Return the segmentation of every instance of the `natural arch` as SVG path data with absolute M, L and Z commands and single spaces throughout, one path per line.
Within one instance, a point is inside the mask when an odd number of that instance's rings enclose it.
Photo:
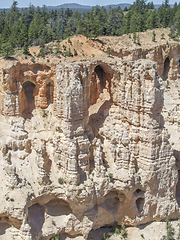
M 170 67 L 170 61 L 169 57 L 167 57 L 164 62 L 164 69 L 162 77 L 164 81 L 165 80 L 168 78 L 168 75 Z
M 94 135 L 95 136 L 99 135 L 98 134 L 99 129 L 102 125 L 105 119 L 108 115 L 112 102 L 111 103 L 111 98 L 110 83 L 113 76 L 113 73 L 111 68 L 107 65 L 103 63 L 101 65 L 97 65 L 92 73 L 90 85 L 90 93 L 89 110 L 88 108 L 89 114 L 89 125 L 91 128 Z
M 98 98 L 99 98 L 99 95 L 103 92 L 103 88 L 104 89 L 106 84 L 105 73 L 103 69 L 100 65 L 97 65 L 94 70 L 94 73 L 92 74 L 90 90 L 90 105 L 92 105 L 96 103 Z
M 44 215 L 45 211 L 44 210 L 44 206 L 42 206 L 37 203 L 33 205 L 28 208 L 28 219 L 27 219 L 29 224 L 31 227 L 31 232 L 33 239 L 37 239 L 36 238 L 39 234 L 41 231 L 44 221 Z
M 68 214 L 72 213 L 72 211 L 69 205 L 66 201 L 63 200 L 58 198 L 55 198 L 51 200 L 45 205 L 47 214 L 53 216 L 70 215 Z
M 111 190 L 110 192 L 105 195 L 103 201 L 97 205 L 94 205 L 94 208 L 88 210 L 85 214 L 88 218 L 93 220 L 95 217 L 95 220 L 98 225 L 98 227 L 101 227 L 105 225 L 112 225 L 118 222 L 121 222 L 124 214 L 123 212 L 124 206 L 126 200 L 126 196 L 121 192 L 117 192 L 116 190 Z
M 50 105 L 48 104 L 53 103 L 53 97 L 54 87 L 52 83 L 50 81 L 46 86 L 46 92 L 47 104 Z
M 105 73 L 103 69 L 100 65 L 97 65 L 95 69 L 96 70 L 94 70 L 98 77 L 100 81 L 101 88 L 103 89 L 105 86 L 105 81 L 104 76 L 105 78 Z
M 22 112 L 24 117 L 26 118 L 31 117 L 32 111 L 35 108 L 34 95 L 35 84 L 29 81 L 28 81 L 23 84 L 23 92 L 24 94 L 23 99 L 24 97 L 23 101 Z

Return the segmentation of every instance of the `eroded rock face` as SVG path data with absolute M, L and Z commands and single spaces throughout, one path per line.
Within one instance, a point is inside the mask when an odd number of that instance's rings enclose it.
M 18 116 L 23 116 L 25 119 L 31 117 L 33 109 L 38 107 L 43 108 L 47 108 L 49 104 L 53 102 L 53 98 L 54 86 L 53 84 L 54 80 L 55 70 L 52 66 L 51 70 L 49 66 L 38 64 L 34 64 L 30 65 L 17 63 L 16 64 L 6 69 L 2 69 L 0 91 L 1 89 L 1 111 L 3 115 L 13 116 L 17 115 Z
M 112 49 L 111 54 L 115 56 L 119 57 L 123 59 L 135 60 L 142 59 L 149 59 L 153 61 L 157 62 L 157 70 L 159 77 L 160 75 L 163 80 L 169 79 L 170 80 L 175 80 L 180 78 L 180 48 L 179 44 L 170 44 L 166 43 L 168 44 L 159 45 L 155 47 L 149 48 L 145 48 L 137 47 L 133 49 L 124 48 L 116 49 Z M 106 52 L 107 51 L 107 47 L 103 49 L 102 50 Z
M 176 187 L 178 180 L 178 175 L 172 150 L 168 140 L 170 136 L 164 126 L 164 121 L 161 113 L 163 105 L 163 94 L 162 79 L 157 75 L 156 64 L 149 60 L 127 61 L 107 59 L 58 65 L 56 69 L 51 69 L 47 66 L 26 66 L 19 64 L 3 71 L 3 76 L 1 80 L 1 115 L 0 119 L 1 129 L 0 145 L 1 171 L 0 183 L 1 187 L 0 202 L 0 223 L 5 230 L 0 232 L 1 236 L 5 234 L 10 237 L 16 235 L 18 239 L 49 239 L 56 234 L 82 235 L 86 238 L 91 230 L 100 228 L 106 225 L 121 224 L 123 219 L 126 225 L 136 225 L 150 221 L 164 219 L 168 214 L 172 217 L 177 217 L 179 208 L 176 198 Z

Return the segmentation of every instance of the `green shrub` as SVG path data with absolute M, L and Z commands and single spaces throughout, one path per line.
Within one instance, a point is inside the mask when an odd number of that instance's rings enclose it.
M 38 57 L 45 57 L 45 48 L 41 48 L 37 56 Z
M 121 235 L 125 240 L 127 237 L 127 231 L 124 223 L 124 219 L 123 218 L 121 225 Z
M 59 235 L 55 235 L 55 236 L 50 238 L 50 240 L 60 240 L 60 235 L 58 234 Z
M 137 44 L 140 45 L 141 45 L 140 40 L 139 33 L 137 36 Z
M 46 117 L 47 115 L 47 114 L 43 108 L 43 113 L 42 117 Z
M 78 50 L 74 49 L 74 56 L 77 56 L 78 54 L 77 55 L 77 51 Z
M 113 50 L 109 48 L 106 52 L 108 56 L 110 56 L 112 51 Z
M 69 42 L 72 46 L 72 40 L 71 42 L 70 38 L 68 38 L 68 44 Z
M 44 48 L 45 46 L 45 40 L 43 39 L 41 39 L 39 44 L 41 48 Z
M 155 42 L 156 42 L 156 34 L 154 30 L 153 32 L 152 41 Z
M 109 238 L 108 236 L 107 238 L 105 233 L 103 233 L 103 237 L 102 240 L 108 240 Z
M 34 64 L 35 62 L 35 60 L 33 56 L 31 59 L 31 60 Z
M 70 47 L 69 50 L 64 52 L 64 56 L 71 57 L 73 57 L 73 55 L 70 50 Z
M 60 53 L 62 56 L 63 54 L 64 53 L 57 48 L 54 49 L 56 50 L 55 55 L 58 57 L 60 57 Z
M 108 173 L 110 174 L 108 175 L 111 180 L 113 178 L 113 174 L 112 173 Z
M 171 27 L 170 32 L 168 35 L 170 38 L 175 39 L 176 38 L 176 34 L 174 29 L 172 28 Z
M 62 178 L 59 178 L 58 181 L 59 184 L 62 185 L 64 184 L 64 182 Z
M 121 230 L 120 229 L 116 227 L 114 231 L 115 234 L 117 235 L 121 234 Z
M 166 88 L 169 88 L 169 80 L 167 80 L 166 84 Z
M 164 33 L 161 34 L 161 39 L 166 39 L 164 37 Z
M 175 230 L 172 226 L 171 221 L 170 223 L 170 218 L 168 215 L 165 220 L 166 224 L 167 236 L 163 236 L 162 240 L 174 240 Z

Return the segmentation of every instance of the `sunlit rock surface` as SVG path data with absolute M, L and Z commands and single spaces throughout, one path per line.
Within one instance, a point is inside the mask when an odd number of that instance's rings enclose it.
M 72 236 L 82 235 L 86 239 L 90 231 L 107 225 L 120 224 L 124 221 L 126 225 L 134 226 L 151 221 L 164 219 L 168 214 L 173 218 L 178 216 L 179 208 L 176 193 L 176 187 L 178 183 L 178 172 L 169 139 L 169 135 L 164 126 L 164 120 L 161 114 L 164 102 L 162 80 L 157 74 L 156 63 L 146 59 L 134 61 L 107 59 L 60 64 L 54 67 L 38 64 L 27 65 L 19 63 L 2 70 L 0 88 L 0 107 L 1 111 L 0 120 L 0 165 L 0 184 L 1 188 L 0 201 L 0 239 L 35 239 L 49 239 L 56 234 L 68 234 Z

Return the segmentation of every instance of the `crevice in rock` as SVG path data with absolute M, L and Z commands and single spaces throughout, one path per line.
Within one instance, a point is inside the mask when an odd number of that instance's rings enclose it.
M 180 169 L 178 169 L 178 181 L 176 187 L 176 197 L 178 205 L 180 206 Z
M 176 199 L 179 206 L 180 206 L 180 151 L 174 149 L 173 152 L 173 154 L 176 159 L 176 166 L 178 170 L 178 181 L 176 187 Z
M 165 80 L 168 78 L 168 75 L 170 67 L 170 61 L 169 57 L 167 57 L 164 62 L 164 69 L 162 77 L 164 81 Z
M 32 112 L 35 107 L 34 96 L 34 94 L 35 84 L 29 81 L 28 81 L 23 84 L 23 87 L 22 96 L 24 92 L 24 96 L 25 95 L 23 99 L 23 95 L 21 100 L 22 110 L 22 115 L 25 119 L 33 117 L 32 116 Z
M 141 197 L 137 199 L 136 202 L 137 208 L 140 214 L 143 210 L 144 202 L 144 198 L 141 198 Z
M 50 185 L 51 182 L 49 176 L 52 164 L 52 162 L 48 155 L 46 151 L 43 153 L 44 163 L 44 170 L 46 174 L 45 175 L 43 178 L 43 180 L 45 183 L 49 183 Z
M 80 178 L 79 185 L 84 183 L 87 179 L 86 171 L 85 173 L 81 168 L 79 171 Z
M 54 87 L 52 83 L 50 81 L 46 86 L 46 93 L 47 103 L 48 105 L 52 103 L 53 103 L 53 99 Z
M 86 166 L 88 166 L 85 164 L 90 164 L 85 161 L 87 160 L 85 156 L 85 158 L 78 157 L 81 155 L 81 152 L 79 144 L 76 138 L 76 155 L 78 170 L 79 175 L 80 179 L 79 180 L 79 184 L 83 184 L 87 179 L 87 173 L 86 169 L 87 170 Z
M 90 149 L 89 162 L 90 168 L 89 166 L 90 175 L 92 171 L 93 171 L 95 167 L 94 158 L 93 151 L 93 147 L 91 144 Z

